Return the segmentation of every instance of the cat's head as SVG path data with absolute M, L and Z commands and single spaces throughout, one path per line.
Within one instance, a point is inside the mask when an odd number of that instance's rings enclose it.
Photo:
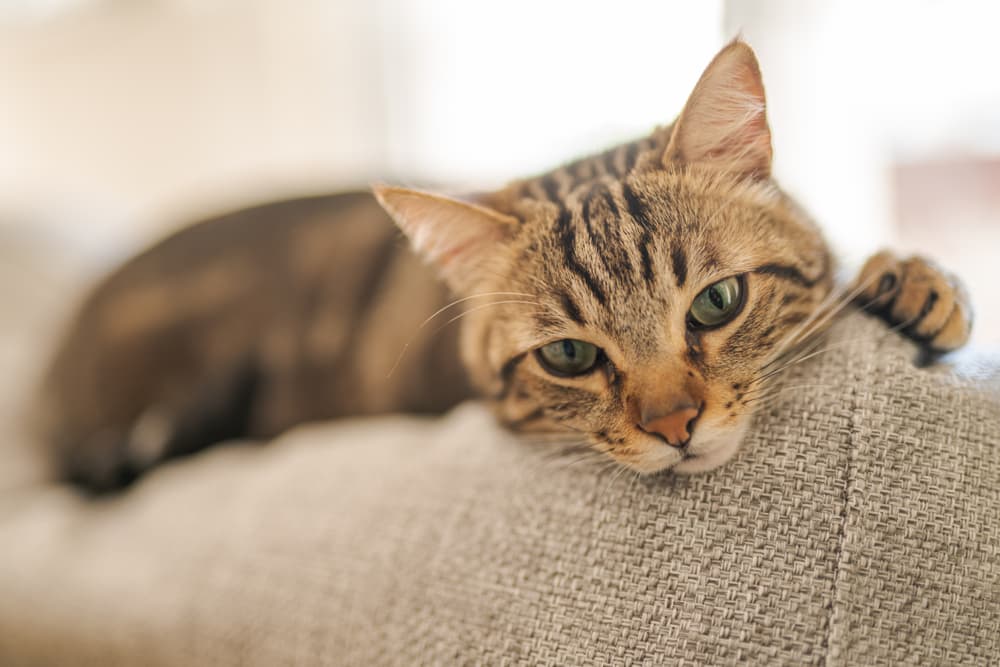
M 494 401 L 501 419 L 518 429 L 571 431 L 635 471 L 651 472 L 671 467 L 684 473 L 710 469 L 728 460 L 737 450 L 751 418 L 765 365 L 831 288 L 831 268 L 826 245 L 811 220 L 770 180 L 771 141 L 760 74 L 755 56 L 747 45 L 736 40 L 721 51 L 704 72 L 677 121 L 646 138 L 576 162 L 468 202 L 396 187 L 377 187 L 375 193 L 421 254 L 435 265 L 462 301 L 463 357 L 474 382 Z

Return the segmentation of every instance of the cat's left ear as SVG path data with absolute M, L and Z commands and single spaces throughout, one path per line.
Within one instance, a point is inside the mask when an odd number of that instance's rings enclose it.
M 427 261 L 436 267 L 449 286 L 459 294 L 466 292 L 477 280 L 477 271 L 496 251 L 497 244 L 509 238 L 518 226 L 518 220 L 481 205 L 469 203 L 432 193 L 393 186 L 377 185 L 371 187 L 376 198 L 410 240 L 417 252 Z
M 703 73 L 674 126 L 669 145 L 664 157 L 664 164 L 707 164 L 739 176 L 761 180 L 770 177 L 772 157 L 771 136 L 767 120 L 764 90 L 758 62 L 752 49 L 744 42 L 736 39 L 719 52 Z

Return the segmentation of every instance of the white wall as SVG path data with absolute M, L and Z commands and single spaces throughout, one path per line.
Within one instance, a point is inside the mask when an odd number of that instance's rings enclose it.
M 890 188 L 890 166 L 893 161 L 943 155 L 1000 153 L 1000 80 L 995 33 L 1000 21 L 1000 4 L 991 2 L 906 0 L 802 2 L 798 0 L 730 0 L 726 5 L 726 32 L 742 31 L 758 52 L 765 78 L 774 137 L 776 174 L 826 226 L 832 239 L 848 257 L 858 259 L 876 247 L 888 244 L 906 246 L 895 225 Z
M 94 0 L 63 3 L 72 10 L 53 13 L 53 0 L 21 0 L 21 12 L 0 12 L 0 209 L 52 209 L 76 221 L 86 237 L 107 233 L 146 236 L 180 214 L 291 192 L 362 185 L 375 178 L 433 181 L 480 187 L 525 174 L 639 134 L 673 118 L 704 65 L 721 42 L 721 2 L 690 3 L 625 1 L 618 4 L 513 0 L 500 4 L 441 0 L 296 0 L 149 0 L 139 3 Z
M 1000 251 L 1000 209 L 989 195 L 973 199 L 976 188 L 958 189 L 950 178 L 929 182 L 924 199 L 933 201 L 915 216 L 913 203 L 898 207 L 892 166 L 910 163 L 966 164 L 976 160 L 1000 161 L 1000 76 L 995 34 L 1000 23 L 1000 3 L 969 0 L 882 0 L 873 3 L 856 0 L 731 0 L 726 3 L 726 32 L 743 31 L 759 53 L 767 87 L 778 177 L 821 222 L 848 265 L 858 265 L 870 253 L 886 245 L 904 252 L 928 255 L 959 275 L 970 291 L 977 317 L 973 337 L 980 342 L 1000 343 L 1000 292 L 996 289 Z M 976 176 L 989 181 L 978 190 L 1000 189 L 996 168 L 985 166 Z
M 0 25 L 0 209 L 53 210 L 87 228 L 83 236 L 106 233 L 149 234 L 149 225 L 166 225 L 175 214 L 296 191 L 362 184 L 379 172 L 386 159 L 378 50 L 368 4 L 317 0 L 229 0 L 174 2 L 92 2 L 77 10 L 34 22 L 9 20 Z
M 619 0 L 613 3 L 564 0 L 507 0 L 501 4 L 460 0 L 382 0 L 380 21 L 387 62 L 392 167 L 399 172 L 453 182 L 495 182 L 541 170 L 589 152 L 648 133 L 656 125 L 672 122 L 703 69 L 723 42 L 721 2 Z

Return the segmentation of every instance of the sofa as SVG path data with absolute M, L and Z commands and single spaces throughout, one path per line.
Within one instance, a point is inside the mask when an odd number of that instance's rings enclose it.
M 475 664 L 866 665 L 989 664 L 1000 657 L 1000 354 L 966 352 L 917 368 L 915 347 L 857 311 L 838 321 L 821 353 L 784 372 L 779 395 L 761 411 L 739 455 L 722 469 L 706 474 L 637 476 L 603 460 L 517 439 L 497 427 L 483 406 L 469 402 L 438 418 L 396 416 L 308 425 L 266 444 L 232 443 L 166 465 L 120 495 L 94 500 L 46 480 L 30 440 L 13 430 L 5 438 L 0 486 L 0 665 L 366 665 Z

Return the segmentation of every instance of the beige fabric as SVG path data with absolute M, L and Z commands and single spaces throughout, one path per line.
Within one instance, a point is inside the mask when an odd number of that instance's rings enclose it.
M 573 664 L 984 664 L 1000 655 L 1000 361 L 919 370 L 910 364 L 913 348 L 856 314 L 836 328 L 832 350 L 790 370 L 782 396 L 762 413 L 753 435 L 733 463 L 710 475 L 638 478 L 611 467 L 555 456 L 502 434 L 478 405 L 465 405 L 438 421 L 396 418 L 336 424 L 301 430 L 268 447 L 228 447 L 167 467 L 121 498 L 90 504 L 59 488 L 19 485 L 0 496 L 0 664 L 186 665 Z

